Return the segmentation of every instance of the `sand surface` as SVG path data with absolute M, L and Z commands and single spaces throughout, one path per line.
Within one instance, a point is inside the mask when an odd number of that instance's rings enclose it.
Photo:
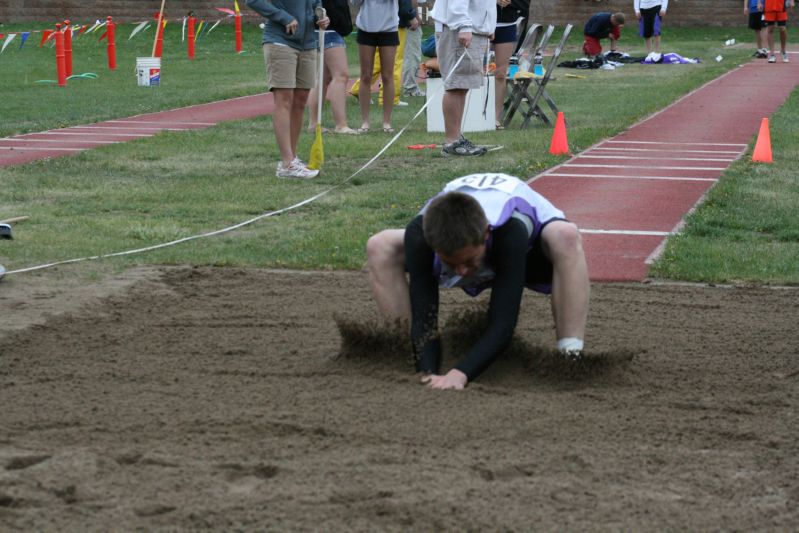
M 799 523 L 799 329 L 799 291 L 790 289 L 641 284 L 594 284 L 587 345 L 595 363 L 573 373 L 554 363 L 548 353 L 554 339 L 547 298 L 526 293 L 513 346 L 482 376 L 463 391 L 430 391 L 414 378 L 404 338 L 377 327 L 364 272 L 300 272 L 185 267 L 138 269 L 96 284 L 54 285 L 33 277 L 6 277 L 0 288 L 0 530 L 258 529 L 293 530 L 487 530 L 795 529 Z M 442 326 L 449 359 L 475 336 L 487 301 L 448 290 L 442 299 Z

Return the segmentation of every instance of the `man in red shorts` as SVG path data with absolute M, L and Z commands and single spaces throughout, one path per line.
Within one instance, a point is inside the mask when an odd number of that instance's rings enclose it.
M 620 38 L 620 32 L 625 22 L 625 17 L 623 13 L 618 12 L 612 14 L 608 12 L 601 12 L 594 15 L 589 19 L 584 28 L 584 38 L 583 51 L 587 57 L 592 58 L 599 55 L 602 51 L 602 47 L 599 40 L 605 38 L 610 38 L 610 52 L 616 51 L 616 43 Z
M 763 23 L 767 30 L 767 40 L 769 48 L 769 52 L 768 63 L 776 63 L 775 45 L 774 38 L 774 26 L 779 27 L 780 35 L 781 52 L 782 62 L 786 64 L 789 60 L 786 49 L 787 39 L 787 7 L 794 8 L 794 0 L 765 0 L 763 14 Z

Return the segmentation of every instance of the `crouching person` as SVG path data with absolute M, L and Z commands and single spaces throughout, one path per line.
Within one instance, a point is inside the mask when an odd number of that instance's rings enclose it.
M 519 179 L 508 175 L 488 173 L 465 176 L 449 182 L 404 229 L 389 229 L 372 236 L 367 244 L 370 283 L 380 313 L 386 320 L 409 320 L 417 371 L 421 373 L 421 381 L 434 389 L 462 389 L 482 372 L 510 343 L 517 321 L 524 287 L 550 295 L 558 348 L 566 357 L 576 359 L 582 357 L 590 288 L 580 235 L 576 226 L 565 219 L 563 213 Z M 439 289 L 459 287 L 472 297 L 491 287 L 487 329 L 479 340 L 447 372 L 441 373 L 441 347 L 437 329 Z

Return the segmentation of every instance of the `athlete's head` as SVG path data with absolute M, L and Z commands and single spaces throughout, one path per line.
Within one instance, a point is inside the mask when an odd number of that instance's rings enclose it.
M 464 276 L 472 273 L 478 269 L 485 253 L 485 244 L 488 234 L 488 222 L 481 206 L 472 196 L 459 192 L 449 192 L 437 197 L 428 205 L 423 218 L 423 229 L 425 240 L 444 262 L 460 275 Z
M 625 17 L 624 13 L 620 12 L 617 12 L 612 15 L 611 19 L 611 23 L 615 26 L 623 26 L 625 23 Z

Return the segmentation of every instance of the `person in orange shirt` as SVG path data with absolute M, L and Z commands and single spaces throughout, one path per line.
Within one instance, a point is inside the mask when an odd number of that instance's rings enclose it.
M 764 25 L 767 31 L 767 40 L 769 48 L 769 52 L 768 63 L 776 63 L 776 59 L 774 37 L 774 26 L 779 27 L 780 35 L 781 52 L 782 62 L 786 64 L 789 60 L 786 49 L 787 41 L 787 7 L 794 8 L 794 0 L 765 0 L 764 6 L 763 17 Z

